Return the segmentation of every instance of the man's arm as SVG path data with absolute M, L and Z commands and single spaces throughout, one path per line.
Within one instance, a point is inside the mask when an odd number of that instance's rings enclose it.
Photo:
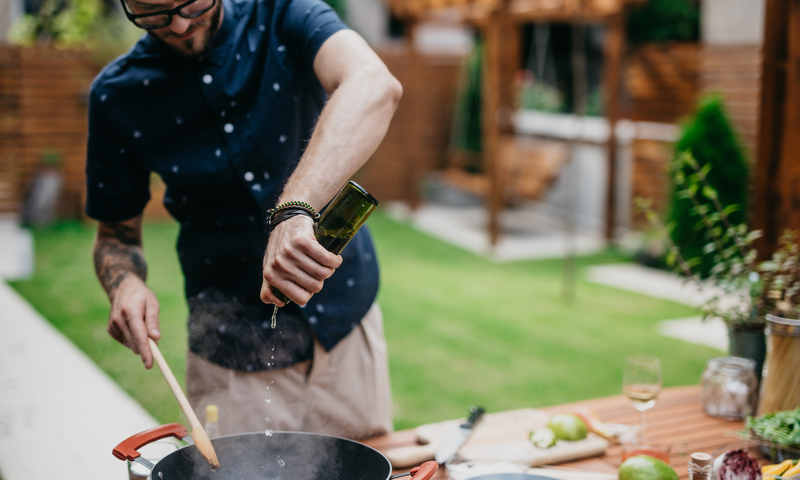
M 130 220 L 112 223 L 100 222 L 93 251 L 94 264 L 97 276 L 111 303 L 108 327 L 109 334 L 118 341 L 140 355 L 147 369 L 152 367 L 153 359 L 147 338 L 160 339 L 159 324 L 159 304 L 154 294 L 145 284 L 147 268 L 143 254 L 141 232 L 142 217 L 139 216 Z
M 402 95 L 402 87 L 375 53 L 359 35 L 349 30 L 343 30 L 334 34 L 322 44 L 313 62 L 315 74 L 329 95 L 329 99 L 321 114 L 304 155 L 283 190 L 279 203 L 292 200 L 307 202 L 317 210 L 321 209 L 376 150 L 385 135 L 397 105 Z M 270 236 L 263 265 L 262 301 L 283 306 L 283 302 L 272 294 L 269 286 L 274 286 L 299 305 L 305 305 L 313 294 L 320 291 L 324 280 L 330 277 L 341 262 L 341 257 L 328 252 L 314 239 L 311 219 L 304 216 L 296 216 L 278 225 Z

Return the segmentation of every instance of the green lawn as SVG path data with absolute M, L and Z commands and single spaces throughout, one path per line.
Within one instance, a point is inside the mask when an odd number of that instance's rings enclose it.
M 649 352 L 662 357 L 665 386 L 696 384 L 708 358 L 719 355 L 718 351 L 657 335 L 656 326 L 660 320 L 697 315 L 693 308 L 589 283 L 584 278 L 585 266 L 627 260 L 622 255 L 611 252 L 579 259 L 575 301 L 563 302 L 560 260 L 493 263 L 427 236 L 388 218 L 379 211 L 369 221 L 375 236 L 382 270 L 382 283 L 379 298 L 384 314 L 387 340 L 389 344 L 396 429 L 463 415 L 471 404 L 482 404 L 489 411 L 540 406 L 620 393 L 623 360 L 630 353 Z M 105 331 L 108 303 L 94 277 L 90 254 L 94 227 L 72 223 L 36 233 L 37 274 L 30 280 L 12 284 L 47 318 L 78 345 L 161 422 L 185 421 L 158 371 L 146 371 L 135 357 L 111 339 Z M 179 380 L 183 381 L 187 310 L 182 297 L 183 284 L 174 248 L 178 228 L 173 224 L 147 224 L 143 233 L 150 274 L 149 283 L 161 301 L 162 334 L 161 348 Z

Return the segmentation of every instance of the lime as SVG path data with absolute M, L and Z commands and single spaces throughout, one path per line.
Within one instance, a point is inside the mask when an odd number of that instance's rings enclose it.
M 547 425 L 553 432 L 558 440 L 574 441 L 581 440 L 587 437 L 587 428 L 584 422 L 577 415 L 569 414 L 556 414 L 551 417 Z
M 630 458 L 623 462 L 619 469 L 618 474 L 619 480 L 678 480 L 679 478 L 675 471 L 669 465 L 662 461 L 653 457 L 643 455 L 639 455 Z

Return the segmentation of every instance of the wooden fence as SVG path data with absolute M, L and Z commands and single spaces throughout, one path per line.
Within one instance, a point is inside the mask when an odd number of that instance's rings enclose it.
M 420 183 L 427 172 L 442 169 L 445 165 L 449 144 L 451 124 L 462 57 L 457 55 L 411 55 L 406 45 L 376 49 L 383 61 L 404 87 L 404 94 L 385 139 L 373 156 L 357 175 L 357 179 L 377 197 L 383 200 L 402 200 L 415 205 L 419 199 Z
M 60 216 L 77 217 L 81 215 L 85 176 L 84 171 L 87 131 L 88 95 L 90 84 L 97 71 L 84 51 L 41 48 L 0 47 L 0 102 L 3 111 L 0 120 L 0 213 L 18 213 L 25 194 L 42 165 L 45 155 L 58 159 L 64 182 L 59 209 Z
M 749 158 L 754 161 L 757 139 L 761 78 L 761 58 L 760 47 L 756 45 L 747 45 L 743 46 L 704 46 L 699 53 L 700 77 L 700 88 L 705 93 L 718 93 L 722 95 L 727 112 L 735 130 L 739 136 Z
M 699 45 L 692 43 L 669 43 L 665 44 L 648 44 L 638 47 L 632 51 L 626 60 L 624 80 L 628 106 L 628 115 L 631 120 L 653 122 L 676 123 L 692 111 L 696 103 L 699 90 L 699 77 L 698 61 Z

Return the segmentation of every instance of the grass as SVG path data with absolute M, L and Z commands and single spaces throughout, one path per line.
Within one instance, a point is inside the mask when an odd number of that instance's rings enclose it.
M 665 386 L 696 384 L 707 360 L 720 352 L 658 335 L 655 328 L 659 321 L 698 314 L 693 308 L 589 283 L 584 278 L 586 266 L 628 260 L 614 251 L 578 259 L 574 301 L 566 303 L 562 297 L 562 261 L 555 260 L 494 263 L 420 233 L 377 212 L 370 220 L 382 268 L 382 283 L 379 298 L 384 315 L 393 390 L 395 427 L 399 429 L 464 415 L 469 405 L 482 404 L 489 412 L 513 408 L 534 407 L 620 393 L 623 360 L 631 353 L 650 352 L 662 358 Z M 94 227 L 75 223 L 36 233 L 37 271 L 33 278 L 12 285 L 161 422 L 173 422 L 183 418 L 166 385 L 156 370 L 146 371 L 135 357 L 111 339 L 105 331 L 108 303 L 93 274 L 90 253 Z M 174 247 L 178 227 L 173 224 L 147 224 L 143 233 L 150 274 L 148 283 L 160 298 L 164 354 L 181 382 L 185 363 L 187 310 L 182 295 L 183 284 Z

